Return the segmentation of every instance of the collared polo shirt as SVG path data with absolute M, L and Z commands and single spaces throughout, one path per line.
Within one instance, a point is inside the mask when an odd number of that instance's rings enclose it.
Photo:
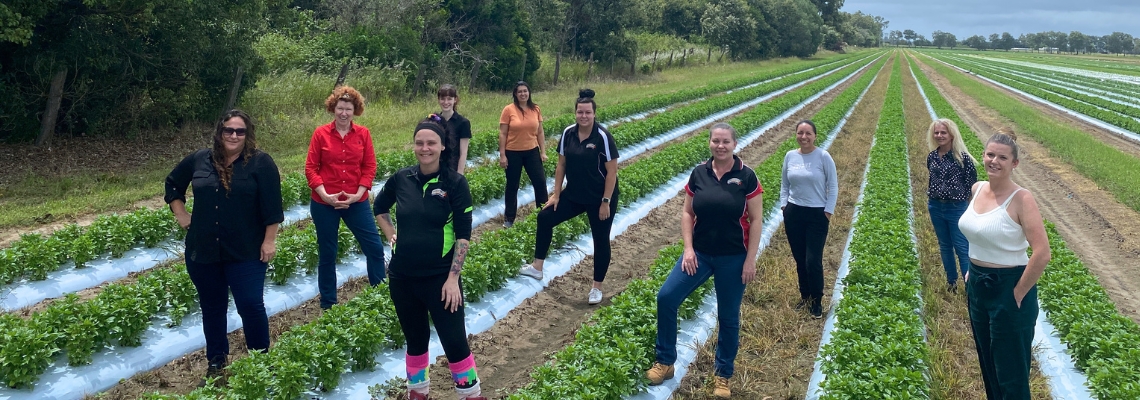
M 577 124 L 573 124 L 565 128 L 559 142 L 558 153 L 565 158 L 565 172 L 566 186 L 561 193 L 562 198 L 588 205 L 601 204 L 605 188 L 605 180 L 608 174 L 604 163 L 619 158 L 616 142 L 608 130 L 596 122 L 589 136 L 584 141 L 579 139 L 579 128 Z M 618 187 L 615 183 L 614 191 L 611 197 L 616 198 L 618 193 Z
M 763 193 L 763 189 L 752 169 L 744 164 L 740 158 L 734 156 L 734 166 L 718 180 L 712 167 L 712 158 L 694 168 L 685 189 L 687 193 L 692 199 L 692 207 L 696 217 L 692 243 L 694 250 L 704 254 L 717 255 L 732 255 L 746 253 L 750 226 L 747 201 Z
M 456 241 L 460 239 L 470 240 L 473 208 L 469 187 L 465 177 L 447 168 L 441 168 L 437 174 L 423 175 L 418 165 L 399 170 L 386 181 L 374 204 L 374 215 L 389 213 L 392 206 L 396 205 L 397 242 L 394 247 L 390 270 L 400 276 L 418 277 L 431 276 L 448 272 L 452 261 L 452 252 Z
M 211 158 L 211 149 L 202 149 L 184 158 L 166 178 L 164 199 L 167 204 L 175 200 L 186 200 L 185 194 L 187 189 L 192 186 L 195 202 L 191 218 L 191 222 L 185 241 L 187 259 L 199 263 L 238 262 L 260 259 L 260 251 L 267 226 L 280 223 L 284 220 L 282 205 L 280 173 L 272 158 L 264 152 L 257 151 L 247 160 L 244 155 L 234 161 L 229 193 L 222 185 Z
M 333 194 L 343 192 L 350 194 L 356 193 L 360 186 L 371 188 L 375 177 L 377 164 L 370 132 L 367 128 L 353 123 L 348 133 L 342 138 L 336 129 L 334 122 L 316 128 L 312 136 L 305 164 L 305 173 L 310 189 L 314 189 L 310 199 L 322 204 L 326 204 L 314 190 L 324 184 L 326 193 Z M 367 190 L 359 201 L 367 201 L 369 194 Z
M 457 171 L 458 167 L 460 146 L 459 141 L 462 139 L 471 139 L 472 137 L 470 121 L 457 112 L 453 112 L 452 116 L 445 121 L 451 139 L 446 140 L 444 144 L 446 148 L 441 155 L 441 160 L 448 160 L 448 166 L 453 170 Z

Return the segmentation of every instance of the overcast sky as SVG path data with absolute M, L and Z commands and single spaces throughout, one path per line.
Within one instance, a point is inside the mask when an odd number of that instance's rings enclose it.
M 941 1 L 919 0 L 845 0 L 841 10 L 852 13 L 858 11 L 883 17 L 890 22 L 886 31 L 912 29 L 930 39 L 935 29 L 955 34 L 959 41 L 976 34 L 988 37 L 992 33 L 1010 32 L 1015 38 L 1023 33 L 1035 33 L 1045 31 L 1077 31 L 1092 35 L 1106 35 L 1118 30 L 1140 37 L 1140 0 L 945 0 Z

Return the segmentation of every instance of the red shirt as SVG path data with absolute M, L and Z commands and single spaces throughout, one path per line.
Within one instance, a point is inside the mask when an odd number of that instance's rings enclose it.
M 315 190 L 319 186 L 324 185 L 326 193 L 334 194 L 342 191 L 349 194 L 355 194 L 361 185 L 370 189 L 375 177 L 377 164 L 370 132 L 367 128 L 353 123 L 349 132 L 342 138 L 336 129 L 334 122 L 316 128 L 311 139 L 305 165 L 305 173 L 309 187 L 314 190 L 311 194 L 312 200 L 322 204 L 328 204 L 320 199 Z M 368 191 L 366 190 L 360 201 L 368 201 Z

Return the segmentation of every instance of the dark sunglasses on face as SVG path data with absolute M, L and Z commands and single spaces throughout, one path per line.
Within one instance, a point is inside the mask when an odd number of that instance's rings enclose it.
M 223 136 L 230 135 L 235 135 L 240 137 L 246 135 L 247 129 L 245 128 L 237 128 L 223 127 L 222 132 Z

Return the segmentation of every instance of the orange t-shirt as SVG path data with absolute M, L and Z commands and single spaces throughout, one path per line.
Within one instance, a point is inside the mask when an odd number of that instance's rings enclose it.
M 526 151 L 538 147 L 538 137 L 543 119 L 539 108 L 536 104 L 533 110 L 527 110 L 525 114 L 521 113 L 519 109 L 512 103 L 503 108 L 500 119 L 500 124 L 507 124 L 506 150 L 513 151 Z

